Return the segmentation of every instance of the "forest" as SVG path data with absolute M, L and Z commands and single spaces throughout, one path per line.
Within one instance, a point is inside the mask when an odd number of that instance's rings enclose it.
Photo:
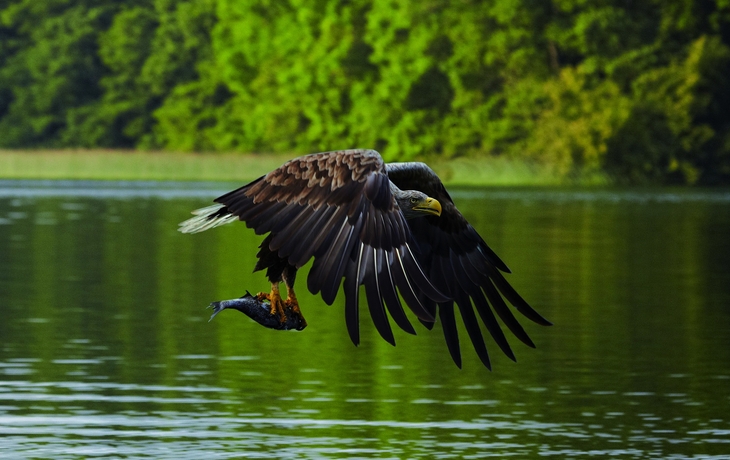
M 103 148 L 216 152 L 311 152 L 353 147 L 376 148 L 390 161 L 424 157 L 505 157 L 547 166 L 565 178 L 591 170 L 608 174 L 621 184 L 730 184 L 730 0 L 398 0 L 21 0 L 0 0 L 0 149 Z

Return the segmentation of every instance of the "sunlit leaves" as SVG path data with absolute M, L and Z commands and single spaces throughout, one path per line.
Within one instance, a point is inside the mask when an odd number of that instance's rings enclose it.
M 306 152 L 353 147 L 375 147 L 389 160 L 405 160 L 421 155 L 503 155 L 548 163 L 567 177 L 582 168 L 610 170 L 619 180 L 631 182 L 720 182 L 730 180 L 729 7 L 727 0 L 626 2 L 622 0 L 491 0 L 487 1 L 297 0 L 124 0 L 45 1 L 0 0 L 0 147 L 83 146 L 158 148 L 181 150 Z

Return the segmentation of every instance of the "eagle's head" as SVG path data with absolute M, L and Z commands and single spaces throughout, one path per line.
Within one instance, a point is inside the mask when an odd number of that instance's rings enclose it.
M 407 220 L 408 219 L 430 215 L 440 216 L 442 209 L 440 202 L 417 190 L 410 190 L 404 191 L 398 190 L 395 194 L 396 201 Z

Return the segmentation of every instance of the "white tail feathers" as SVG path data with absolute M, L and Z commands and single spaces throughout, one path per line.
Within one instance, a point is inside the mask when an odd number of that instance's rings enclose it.
M 225 206 L 221 204 L 216 204 L 192 211 L 194 217 L 180 223 L 178 230 L 183 233 L 198 233 L 209 229 L 236 221 L 238 218 L 232 214 L 228 213 L 219 213 Z

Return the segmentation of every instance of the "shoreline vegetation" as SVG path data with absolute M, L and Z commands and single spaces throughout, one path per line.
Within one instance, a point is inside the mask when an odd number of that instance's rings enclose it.
M 390 160 L 432 159 L 436 170 L 443 159 L 444 175 L 469 184 L 577 184 L 605 182 L 596 171 L 622 185 L 730 185 L 730 0 L 668 2 L 664 0 L 626 1 L 442 0 L 285 2 L 224 0 L 49 0 L 8 0 L 0 2 L 0 149 L 110 149 L 175 152 L 269 152 L 279 154 L 320 151 L 323 146 L 372 146 Z M 146 157 L 138 169 L 119 160 L 120 171 L 104 174 L 161 177 L 220 177 L 257 163 L 204 156 L 181 157 L 183 173 L 162 164 L 173 156 Z M 91 167 L 88 177 L 95 177 L 108 166 Z M 116 166 L 116 158 L 104 162 Z
M 298 154 L 257 154 L 156 152 L 125 150 L 0 150 L 0 179 L 143 180 L 168 181 L 250 181 L 276 168 Z M 604 174 L 585 174 L 568 179 L 548 167 L 532 164 L 527 161 L 494 157 L 464 157 L 451 159 L 436 158 L 419 160 L 427 163 L 435 170 L 446 184 L 452 186 L 544 186 L 569 185 L 606 185 L 612 183 Z

